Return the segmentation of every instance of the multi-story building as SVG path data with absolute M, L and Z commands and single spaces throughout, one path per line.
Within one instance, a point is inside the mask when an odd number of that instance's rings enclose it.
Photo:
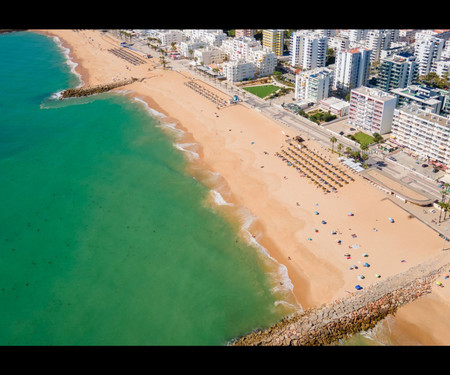
M 333 80 L 333 70 L 323 67 L 325 68 L 318 68 L 311 70 L 300 72 L 296 74 L 295 87 L 295 99 L 300 100 L 310 100 L 316 103 L 324 99 L 329 97 L 331 87 Z
M 369 77 L 370 57 L 371 52 L 369 49 L 362 47 L 339 51 L 336 55 L 335 69 L 333 86 L 337 89 L 341 90 L 345 93 L 350 91 L 351 89 L 366 85 Z
M 205 65 L 218 64 L 222 63 L 227 55 L 225 53 L 222 49 L 215 47 L 208 47 L 206 48 L 196 49 L 193 55 L 196 60 L 196 63 Z
M 254 29 L 236 29 L 235 32 L 235 36 L 236 38 L 245 37 L 249 37 L 253 38 L 254 36 Z
M 250 62 L 246 62 L 243 60 L 235 60 L 233 61 L 229 61 L 222 64 L 223 74 L 229 82 L 237 82 L 241 81 L 245 79 L 251 79 L 255 78 L 256 74 L 255 65 Z
M 418 76 L 418 65 L 414 56 L 410 54 L 397 54 L 383 59 L 382 58 L 380 63 L 377 82 L 377 88 L 387 92 L 393 89 L 404 88 L 417 82 Z
M 416 33 L 415 51 L 415 55 L 419 64 L 419 75 L 426 75 L 431 72 L 431 69 L 434 62 L 440 59 L 443 48 L 444 47 L 445 39 L 438 37 L 434 35 L 427 34 L 423 32 Z
M 313 32 L 304 30 L 294 32 L 291 36 L 290 51 L 290 62 L 291 66 L 297 66 L 304 70 L 306 70 L 324 67 L 326 62 L 327 42 L 328 37 L 318 32 Z
M 391 93 L 397 97 L 397 107 L 413 104 L 421 109 L 426 110 L 431 113 L 440 114 L 443 109 L 443 113 L 446 113 L 446 108 L 444 107 L 444 103 L 448 102 L 449 96 L 449 91 L 436 88 L 434 88 L 424 85 L 411 85 L 402 89 L 400 88 L 391 90 Z
M 284 48 L 284 29 L 264 29 L 263 32 L 263 43 L 262 41 L 263 46 L 268 48 L 278 56 L 282 56 Z
M 218 29 L 184 29 L 183 32 L 185 36 L 194 42 L 203 42 L 210 46 L 220 46 L 227 37 L 226 33 L 222 30 Z
M 383 50 L 387 50 L 390 48 L 392 37 L 392 30 L 380 30 L 377 29 L 368 31 L 367 37 L 365 43 L 366 47 L 372 51 L 370 59 L 372 63 L 380 61 L 381 51 Z
M 370 134 L 374 133 L 385 134 L 391 131 L 391 127 L 393 114 L 396 103 L 396 97 L 385 92 L 374 88 L 362 87 L 351 90 L 349 114 L 348 119 L 348 123 L 367 132 Z
M 420 157 L 429 161 L 440 163 L 450 167 L 450 118 L 430 113 L 429 111 L 423 110 L 414 105 L 409 105 L 394 110 L 392 125 L 392 136 L 397 143 L 407 148 Z

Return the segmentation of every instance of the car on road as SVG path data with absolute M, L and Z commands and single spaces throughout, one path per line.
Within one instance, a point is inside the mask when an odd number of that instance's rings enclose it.
M 423 169 L 424 168 L 428 167 L 428 164 L 422 164 Z
M 390 157 L 387 158 L 391 160 L 393 161 L 397 161 L 395 157 L 390 156 Z

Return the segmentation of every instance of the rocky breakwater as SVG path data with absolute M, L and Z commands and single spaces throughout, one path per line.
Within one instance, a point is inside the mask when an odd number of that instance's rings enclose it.
M 58 99 L 63 99 L 73 97 L 83 97 L 110 91 L 116 88 L 122 87 L 137 81 L 141 81 L 144 79 L 133 78 L 125 80 L 96 86 L 92 87 L 83 87 L 72 89 L 68 89 L 63 91 Z
M 381 320 L 390 314 L 394 315 L 399 307 L 429 293 L 438 275 L 450 265 L 442 263 L 446 258 L 447 254 L 441 253 L 425 264 L 421 264 L 402 273 L 379 282 L 364 290 L 357 291 L 350 296 L 336 301 L 330 304 L 317 307 L 286 317 L 282 320 L 268 329 L 255 331 L 243 337 L 237 338 L 229 344 L 235 346 L 315 346 L 334 345 L 341 339 L 345 339 L 356 333 L 371 329 Z

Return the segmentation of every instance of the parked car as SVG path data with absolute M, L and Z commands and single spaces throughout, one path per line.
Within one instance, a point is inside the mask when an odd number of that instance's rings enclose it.
M 428 167 L 428 164 L 422 164 L 423 169 L 424 168 Z
M 395 157 L 390 156 L 390 157 L 387 158 L 391 160 L 393 161 L 397 161 Z

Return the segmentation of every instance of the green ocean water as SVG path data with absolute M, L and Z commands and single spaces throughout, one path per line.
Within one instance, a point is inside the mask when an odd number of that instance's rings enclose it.
M 0 35 L 0 201 L 0 345 L 225 345 L 229 340 L 258 328 L 268 327 L 289 312 L 280 301 L 261 259 L 261 253 L 238 235 L 238 224 L 231 222 L 209 205 L 210 189 L 188 173 L 186 154 L 174 148 L 174 139 L 158 126 L 158 119 L 152 118 L 143 105 L 120 94 L 107 94 L 84 98 L 59 101 L 53 98 L 54 93 L 79 84 L 79 78 L 72 73 L 62 50 L 51 38 L 28 31 Z

